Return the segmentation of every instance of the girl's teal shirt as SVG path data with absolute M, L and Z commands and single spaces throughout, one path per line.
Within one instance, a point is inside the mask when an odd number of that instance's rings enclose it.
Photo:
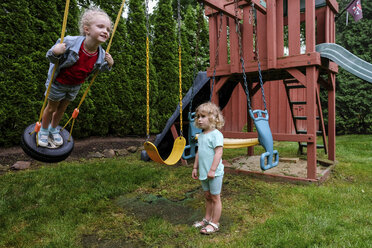
M 199 180 L 205 180 L 212 165 L 213 160 L 215 153 L 215 148 L 219 146 L 223 147 L 223 134 L 218 130 L 216 129 L 212 131 L 205 134 L 203 133 L 199 134 L 198 139 L 198 146 L 199 168 Z M 221 159 L 215 173 L 215 177 L 224 175 L 224 166 L 222 163 L 222 157 Z

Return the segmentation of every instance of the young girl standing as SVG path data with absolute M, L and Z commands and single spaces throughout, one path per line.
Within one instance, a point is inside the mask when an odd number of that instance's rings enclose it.
M 192 178 L 200 180 L 202 185 L 206 201 L 206 211 L 205 216 L 202 221 L 194 223 L 193 227 L 202 227 L 200 232 L 203 234 L 210 234 L 219 230 L 219 221 L 222 209 L 222 205 L 220 196 L 224 172 L 224 165 L 222 164 L 223 144 L 223 135 L 218 129 L 222 128 L 224 124 L 224 119 L 219 107 L 212 103 L 208 102 L 201 105 L 196 109 L 196 113 L 195 126 L 203 130 L 203 131 L 198 137 L 198 151 L 196 155 L 192 173 Z
M 46 86 L 48 88 L 49 83 L 52 83 L 48 99 L 48 103 L 44 111 L 42 118 L 42 125 L 41 129 L 38 133 L 38 145 L 44 147 L 48 147 L 48 136 L 55 145 L 59 146 L 63 144 L 63 140 L 56 127 L 57 127 L 69 103 L 74 100 L 80 89 L 81 85 L 89 75 L 97 71 L 106 71 L 110 70 L 114 62 L 110 54 L 105 52 L 101 45 L 109 39 L 112 26 L 112 22 L 108 15 L 103 10 L 96 8 L 91 8 L 82 13 L 79 23 L 79 27 L 81 36 L 66 36 L 62 44 L 59 39 L 56 44 L 47 52 L 46 56 L 49 60 L 50 64 Z M 58 64 L 53 79 L 52 77 L 53 68 Z

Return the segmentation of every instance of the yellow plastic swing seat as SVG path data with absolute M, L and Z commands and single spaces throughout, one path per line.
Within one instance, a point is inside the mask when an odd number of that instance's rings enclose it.
M 152 143 L 148 141 L 144 143 L 144 147 L 149 157 L 154 161 L 163 164 L 169 165 L 173 165 L 177 163 L 181 158 L 184 151 L 185 145 L 186 147 L 186 142 L 185 138 L 181 136 L 176 138 L 170 155 L 169 156 L 166 160 L 163 160 L 160 155 L 155 145 Z
M 241 148 L 248 147 L 252 146 L 260 144 L 259 143 L 258 138 L 246 139 L 238 139 L 224 138 L 224 148 L 230 149 L 237 148 Z

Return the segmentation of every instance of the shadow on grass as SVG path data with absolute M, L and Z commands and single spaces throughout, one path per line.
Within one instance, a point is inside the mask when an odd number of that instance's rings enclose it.
M 150 194 L 136 195 L 134 196 L 130 194 L 125 195 L 121 196 L 117 199 L 117 204 L 124 209 L 129 212 L 135 215 L 139 219 L 145 221 L 151 218 L 157 217 L 165 220 L 174 225 L 184 224 L 188 225 L 194 221 L 202 219 L 204 215 L 201 211 L 194 209 L 190 206 L 189 202 L 193 201 L 193 198 L 191 196 L 197 191 L 193 191 L 186 194 L 186 198 L 178 201 L 172 201 L 168 199 L 163 197 Z

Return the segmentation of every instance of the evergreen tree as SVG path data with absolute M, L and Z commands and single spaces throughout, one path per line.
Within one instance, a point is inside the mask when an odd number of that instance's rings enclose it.
M 371 111 L 372 105 L 372 84 L 359 78 L 340 67 L 338 76 L 337 74 L 336 91 L 336 129 L 338 134 L 359 133 L 372 133 L 372 115 Z M 362 1 L 363 18 L 359 22 L 354 22 L 353 18 L 349 15 L 349 22 L 347 26 L 345 25 L 346 19 L 346 14 L 340 15 L 337 25 L 336 37 L 337 43 L 345 48 L 360 58 L 372 64 L 372 44 L 369 39 L 372 35 L 372 21 L 369 16 L 372 16 L 372 1 Z M 341 11 L 351 1 L 339 1 Z
M 0 32 L 0 65 L 2 69 L 0 76 L 0 98 L 2 102 L 0 109 L 0 128 L 1 132 L 0 145 L 13 145 L 19 143 L 19 138 L 25 128 L 38 120 L 44 96 L 45 87 L 44 84 L 47 77 L 47 73 L 49 64 L 45 57 L 46 52 L 56 41 L 60 35 L 64 11 L 65 7 L 65 3 L 60 1 L 33 1 L 31 2 L 22 0 L 18 1 L 11 1 L 5 0 L 0 3 L 0 21 L 2 25 Z M 71 1 L 68 22 L 67 30 L 72 31 L 77 30 L 76 23 L 77 10 L 76 1 Z
M 177 106 L 179 93 L 178 86 L 178 41 L 176 33 L 176 23 L 172 16 L 172 11 L 171 0 L 159 0 L 157 8 L 155 12 L 154 34 L 153 49 L 154 58 L 153 63 L 156 69 L 159 90 L 158 99 L 158 104 L 157 106 L 159 114 L 159 123 L 160 127 L 164 127 L 167 121 Z
M 94 135 L 124 135 L 129 133 L 128 127 L 131 121 L 130 108 L 132 101 L 133 92 L 128 82 L 128 71 L 130 60 L 130 55 L 128 51 L 129 47 L 127 43 L 125 20 L 120 18 L 115 34 L 111 33 L 112 39 L 111 47 L 109 51 L 114 60 L 114 66 L 110 72 L 100 74 L 96 79 L 92 87 L 90 97 L 91 103 L 84 107 L 88 115 L 95 117 L 93 120 L 88 121 L 88 125 L 81 125 L 81 133 L 76 132 L 79 136 Z M 97 6 L 106 11 L 111 18 L 113 23 L 115 23 L 122 1 L 119 0 L 109 2 L 95 1 L 95 3 L 89 3 Z M 109 39 L 103 46 L 106 49 L 109 43 Z
M 209 43 L 208 28 L 200 5 L 198 4 L 194 6 L 188 5 L 185 15 L 182 31 L 183 42 L 182 43 L 185 51 L 183 52 L 184 56 L 183 61 L 185 61 L 184 65 L 187 74 L 184 80 L 186 81 L 184 89 L 186 91 L 191 87 L 193 82 L 194 78 L 199 71 L 205 71 L 209 64 Z

